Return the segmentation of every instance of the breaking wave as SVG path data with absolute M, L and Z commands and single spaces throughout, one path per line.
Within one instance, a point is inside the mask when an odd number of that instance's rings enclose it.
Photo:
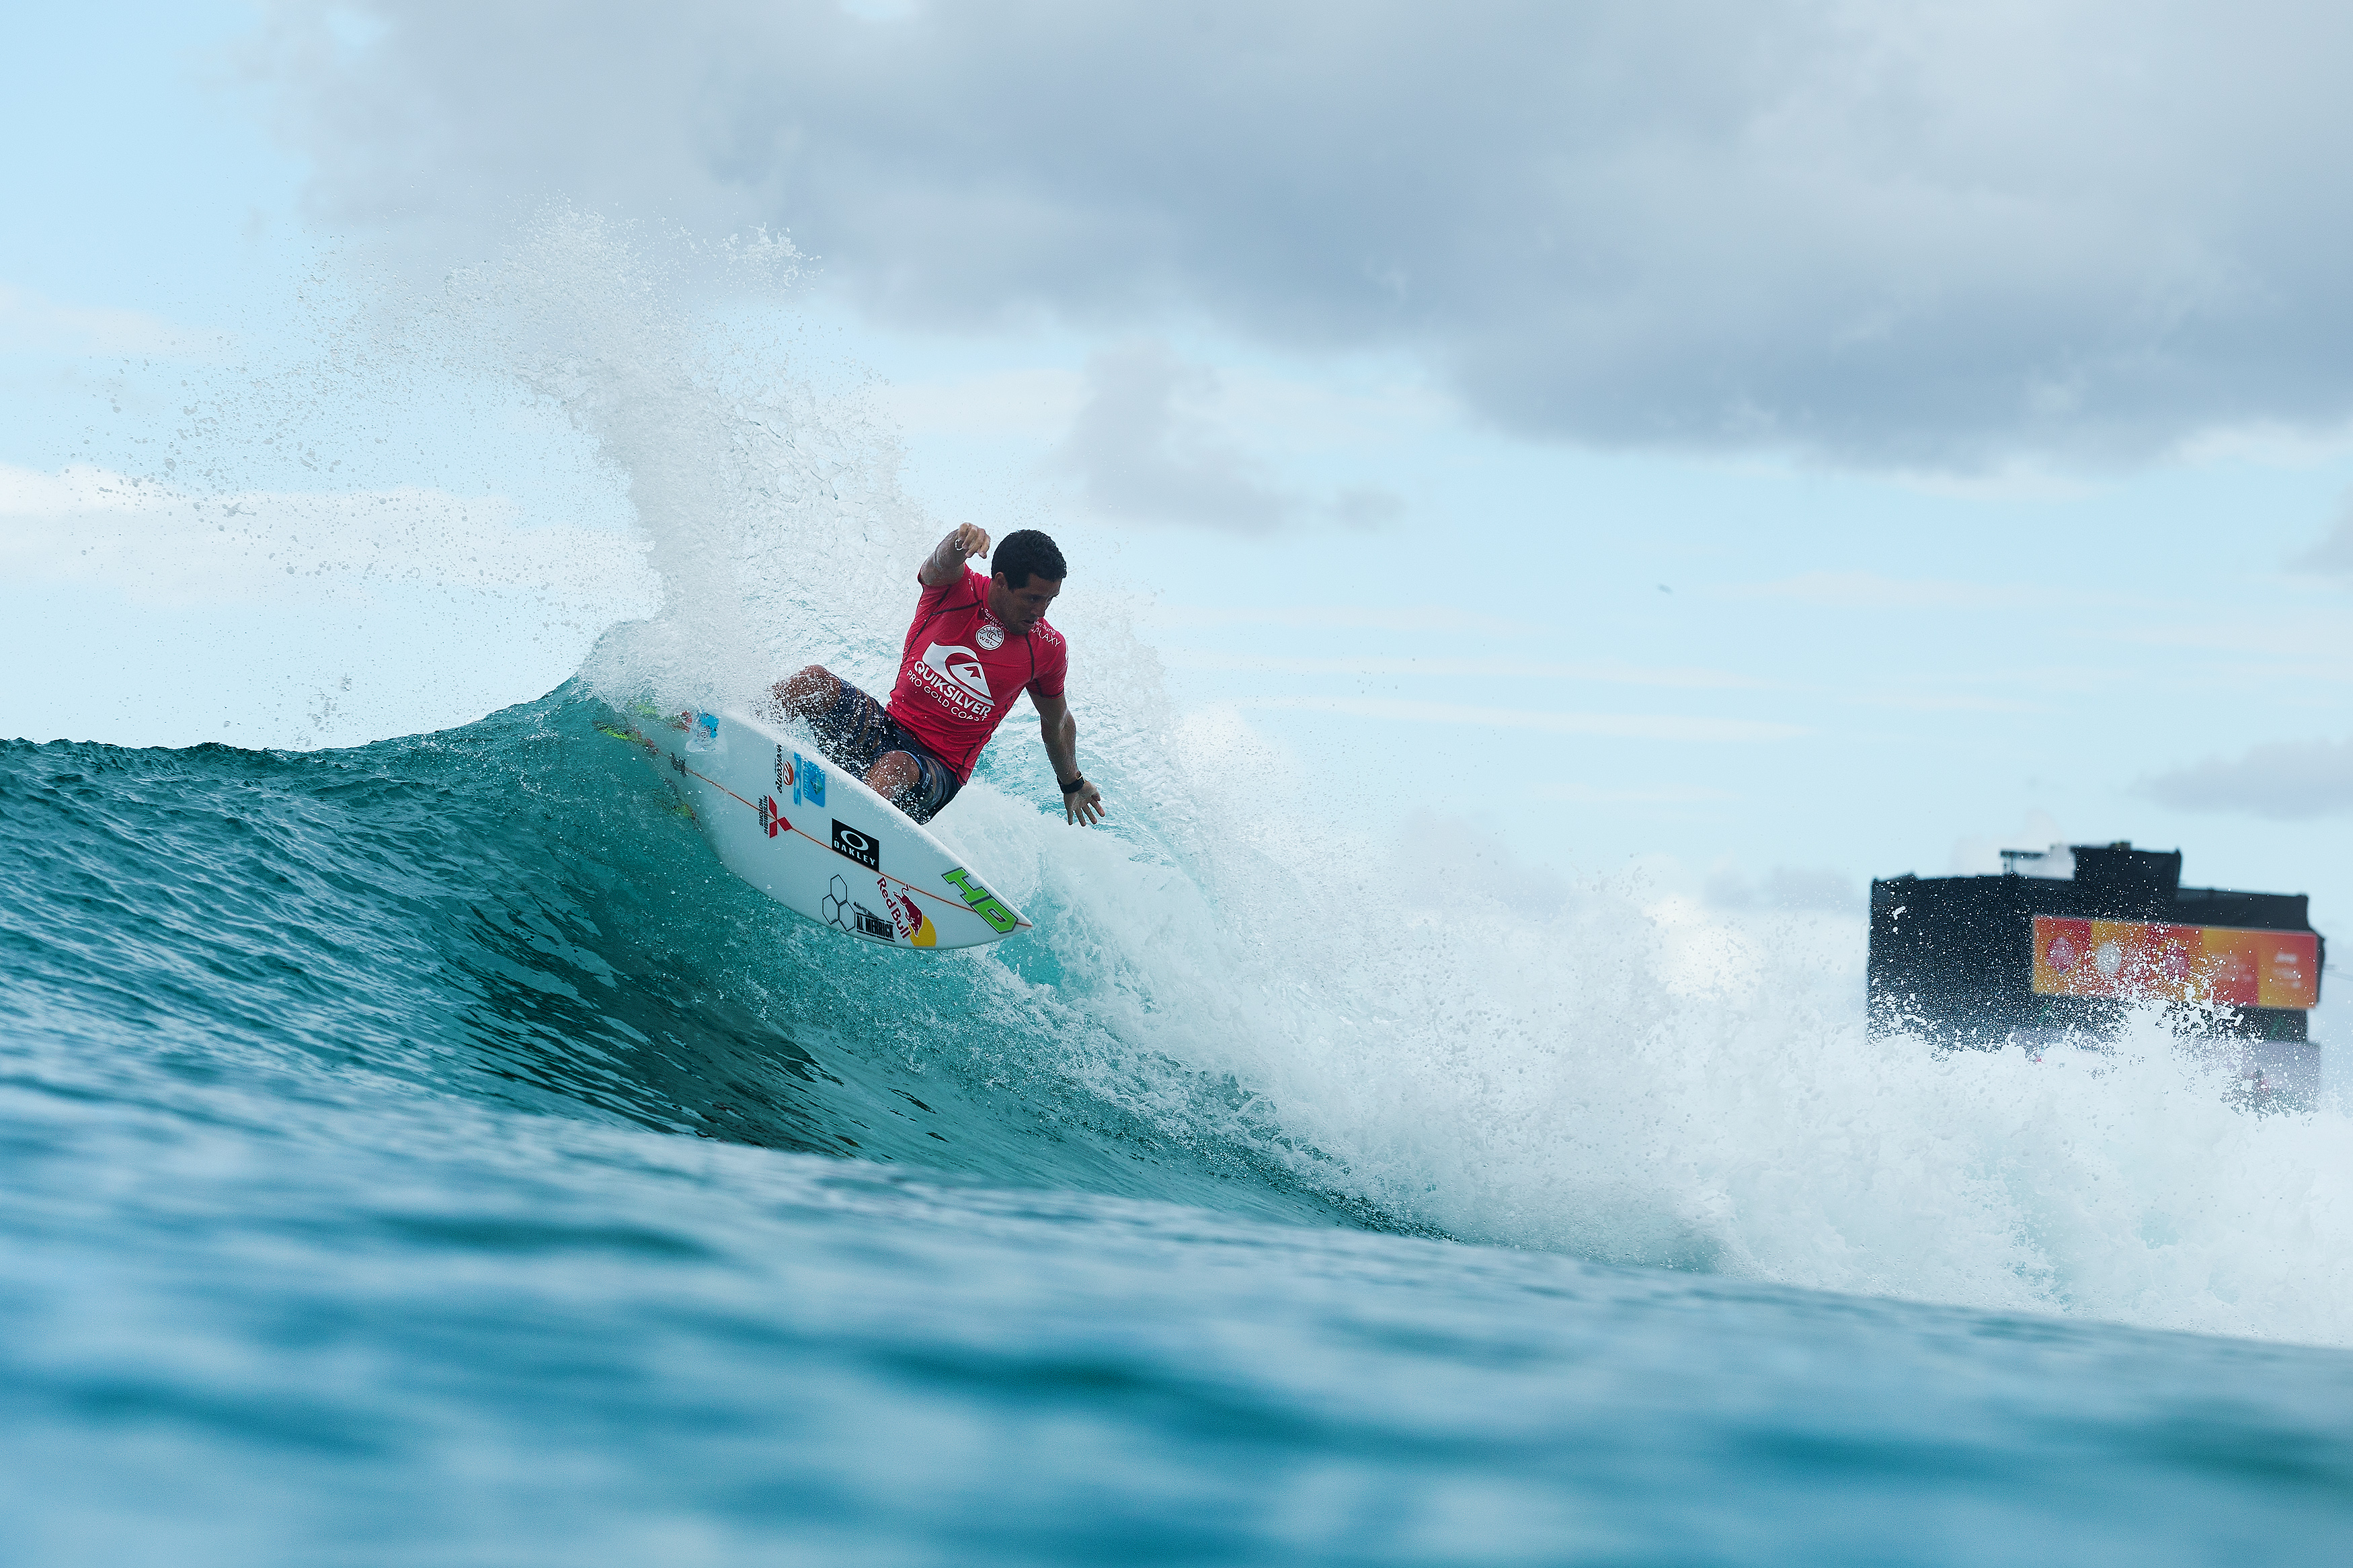
M 411 334 L 470 354 L 564 412 L 622 482 L 665 594 L 659 613 L 609 631 L 575 678 L 548 698 L 438 734 L 311 753 L 8 743 L 0 761 L 13 901 L 0 913 L 14 1026 L 111 1048 L 168 1052 L 316 1095 L 354 1072 L 466 1100 L 1025 1184 L 1170 1199 L 1271 1217 L 1354 1224 L 1851 1291 L 2333 1344 L 2353 1340 L 2353 1125 L 2330 1104 L 2250 1108 L 2233 1069 L 2145 1020 L 2111 1052 L 1956 1052 L 1864 1033 L 1856 931 L 1825 921 L 1715 919 L 1625 879 L 1564 884 L 1499 864 L 1494 849 L 1436 816 L 1380 842 L 1278 803 L 1314 798 L 1280 747 L 1228 715 L 1179 713 L 1132 620 L 1137 599 L 1078 569 L 1063 611 L 1090 766 L 1119 812 L 1111 832 L 1065 826 L 1038 750 L 1008 735 L 938 829 L 1038 922 L 1034 935 L 975 952 L 918 957 L 838 941 L 729 878 L 639 765 L 594 725 L 607 700 L 731 701 L 812 658 L 865 683 L 888 677 L 917 559 L 943 528 L 899 491 L 891 442 L 714 327 L 628 235 L 562 212 L 417 310 Z

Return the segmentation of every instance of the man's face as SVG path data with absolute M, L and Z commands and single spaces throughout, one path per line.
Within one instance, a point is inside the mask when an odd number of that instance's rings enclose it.
M 1012 635 L 1026 635 L 1043 616 L 1060 590 L 1062 582 L 1029 574 L 1023 587 L 1009 588 L 1007 574 L 999 572 L 991 578 L 988 610 Z

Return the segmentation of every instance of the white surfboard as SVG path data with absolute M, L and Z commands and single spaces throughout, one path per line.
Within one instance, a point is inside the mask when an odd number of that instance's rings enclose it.
M 896 947 L 934 951 L 985 944 L 1031 928 L 1029 921 L 926 830 L 854 776 L 805 750 L 807 743 L 745 714 L 619 715 L 598 727 L 638 748 L 657 774 L 674 787 L 725 868 L 797 912 L 862 940 Z

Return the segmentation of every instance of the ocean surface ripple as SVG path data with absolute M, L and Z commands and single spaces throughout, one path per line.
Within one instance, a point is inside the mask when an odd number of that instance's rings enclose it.
M 455 731 L 315 754 L 0 742 L 0 1155 L 8 1176 L 0 1296 L 0 1557 L 31 1563 L 1822 1563 L 2340 1562 L 2353 1532 L 2353 1352 L 2056 1316 L 2073 1286 L 2025 1281 L 2027 1310 L 1811 1289 L 1739 1261 L 1772 1234 L 1717 1213 L 1710 1247 L 1546 1239 L 1463 1222 L 1427 1155 L 1377 1173 L 1343 1119 L 1293 1116 L 1238 1070 L 1104 1046 L 1103 1017 L 1186 995 L 1106 981 L 1070 945 L 912 962 L 803 923 L 724 873 L 576 687 Z M 2333 1279 L 2343 1193 L 2270 1193 L 2315 1242 L 2314 1274 Z M 2298 1143 L 2343 1128 L 2276 1116 L 2285 1170 L 2337 1171 Z M 1750 1212 L 1807 1180 L 1785 1169 L 1735 1194 Z M 1071 912 L 1051 886 L 1024 890 L 1034 915 Z M 1461 1153 L 1502 1191 L 1509 1162 Z

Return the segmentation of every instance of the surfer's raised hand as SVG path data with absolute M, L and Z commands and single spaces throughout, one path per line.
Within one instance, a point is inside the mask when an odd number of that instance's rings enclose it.
M 987 531 L 974 524 L 960 524 L 941 542 L 918 571 L 918 581 L 927 586 L 938 586 L 961 580 L 966 560 L 973 555 L 987 556 L 990 548 L 990 537 Z

